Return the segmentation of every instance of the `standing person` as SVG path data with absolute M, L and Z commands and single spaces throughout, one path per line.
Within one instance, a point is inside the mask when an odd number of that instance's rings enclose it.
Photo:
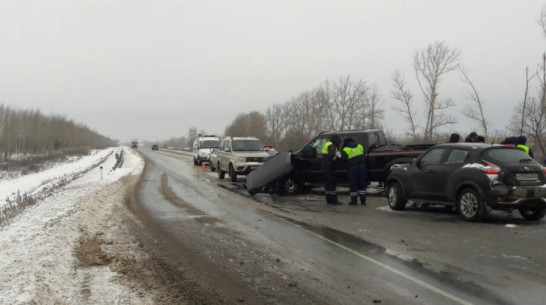
M 516 138 L 516 146 L 522 149 L 532 158 L 534 158 L 533 152 L 532 151 L 526 144 L 526 137 L 522 135 L 521 135 Z
M 351 138 L 349 137 L 345 139 L 345 144 L 342 153 L 342 160 L 348 162 L 348 177 L 350 189 L 350 196 L 351 200 L 350 205 L 357 205 L 358 196 L 362 205 L 366 205 L 366 189 L 367 181 L 365 165 L 364 149 L 362 145 L 357 143 Z
M 477 133 L 476 132 L 472 132 L 465 138 L 465 142 L 475 142 L 477 135 Z
M 337 160 L 340 156 L 338 149 L 340 142 L 340 137 L 337 135 L 333 135 L 328 142 L 326 142 L 322 149 L 323 158 L 322 165 L 323 170 L 325 174 L 325 191 L 326 203 L 329 205 L 340 205 L 342 204 L 338 201 L 336 188 L 337 184 L 335 173 L 336 166 Z
M 452 133 L 450 136 L 449 143 L 458 143 L 460 139 L 460 135 L 457 133 Z
M 481 135 L 478 135 L 476 138 L 476 142 L 479 143 L 485 143 L 485 137 Z

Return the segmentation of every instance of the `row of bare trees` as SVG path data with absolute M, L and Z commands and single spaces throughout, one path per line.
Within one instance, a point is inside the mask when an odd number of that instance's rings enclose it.
M 255 136 L 273 145 L 278 149 L 282 150 L 297 149 L 313 136 L 320 132 L 328 130 L 344 130 L 370 128 L 380 128 L 384 113 L 378 91 L 376 87 L 367 83 L 363 80 L 353 81 L 348 75 L 333 81 L 326 81 L 317 88 L 303 93 L 281 104 L 274 104 L 267 108 L 265 113 L 253 112 L 240 114 L 225 130 L 225 135 L 238 136 Z
M 15 154 L 33 154 L 46 153 L 63 148 L 73 148 L 82 147 L 101 148 L 113 145 L 113 141 L 107 137 L 103 136 L 83 125 L 58 115 L 48 116 L 44 115 L 38 110 L 24 110 L 14 109 L 4 105 L 0 105 L 0 157 L 7 158 Z

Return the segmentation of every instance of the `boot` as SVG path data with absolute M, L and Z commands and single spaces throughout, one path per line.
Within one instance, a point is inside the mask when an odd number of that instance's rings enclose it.
M 338 201 L 338 198 L 336 193 L 335 195 L 331 195 L 332 197 L 332 205 L 342 205 L 342 203 Z
M 366 196 L 361 195 L 360 198 L 361 205 L 365 206 L 366 204 Z
M 357 205 L 358 201 L 357 202 L 357 197 L 355 196 L 351 196 L 351 200 L 350 205 Z
M 325 195 L 326 199 L 326 204 L 328 205 L 332 205 L 332 200 L 331 195 L 327 194 Z

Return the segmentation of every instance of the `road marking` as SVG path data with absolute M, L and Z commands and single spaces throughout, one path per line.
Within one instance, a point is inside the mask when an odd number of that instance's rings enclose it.
M 428 289 L 449 299 L 460 304 L 471 305 L 472 303 L 466 301 L 448 292 L 427 283 L 397 269 L 361 253 L 318 234 L 306 229 L 303 229 L 306 231 L 322 240 L 327 242 L 338 247 L 363 259 L 368 261 L 393 273 L 398 275 L 423 287 Z

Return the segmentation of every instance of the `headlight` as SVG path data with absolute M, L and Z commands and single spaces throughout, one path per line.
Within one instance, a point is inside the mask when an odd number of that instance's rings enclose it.
M 238 157 L 235 159 L 239 162 L 245 162 L 246 160 L 246 158 L 244 157 Z

